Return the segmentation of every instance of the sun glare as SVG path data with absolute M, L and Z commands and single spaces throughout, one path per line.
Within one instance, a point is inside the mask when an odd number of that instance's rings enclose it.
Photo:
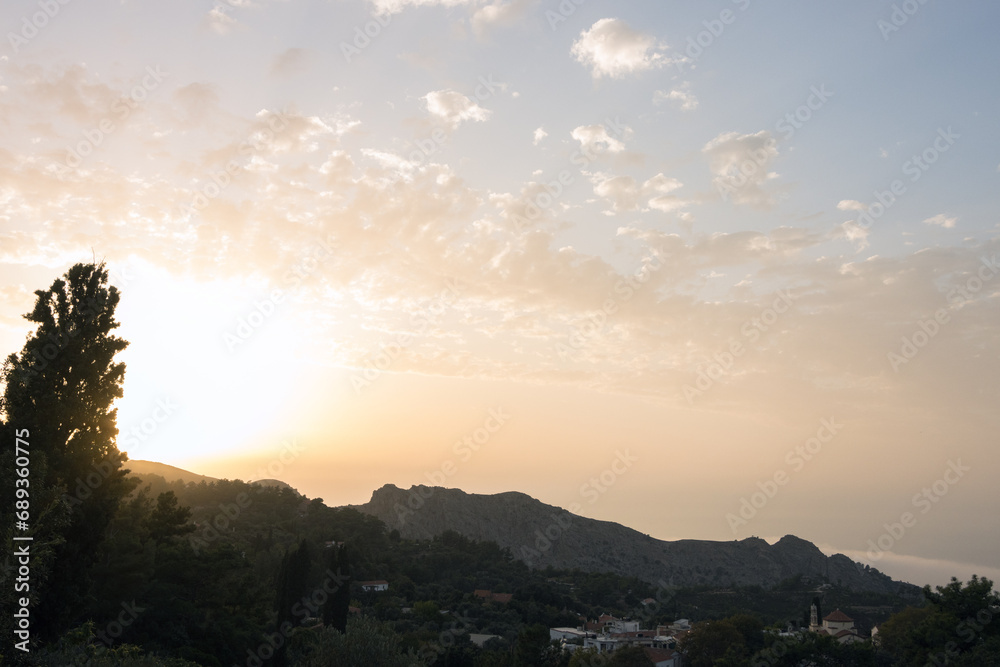
M 282 412 L 290 405 L 303 367 L 296 356 L 298 333 L 295 303 L 285 302 L 268 307 L 254 290 L 232 282 L 201 283 L 165 276 L 163 271 L 143 266 L 134 279 L 122 286 L 123 295 L 119 313 L 120 335 L 131 343 L 121 358 L 127 366 L 123 398 L 119 402 L 119 447 L 132 458 L 152 459 L 169 463 L 191 458 L 215 456 L 267 446 L 267 440 L 279 424 Z M 157 304 L 155 317 L 148 317 L 149 303 Z M 142 317 L 133 315 L 141 308 L 148 314 Z

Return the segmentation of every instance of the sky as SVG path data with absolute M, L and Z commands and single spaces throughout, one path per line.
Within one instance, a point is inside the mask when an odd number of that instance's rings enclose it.
M 1000 494 L 996 494 L 1000 332 L 1000 100 L 996 2 L 883 2 L 796 3 L 567 0 L 185 0 L 168 4 L 129 0 L 16 0 L 0 8 L 0 347 L 20 350 L 34 296 L 75 263 L 104 260 L 121 295 L 119 334 L 129 341 L 118 445 L 133 459 L 155 460 L 219 478 L 279 478 L 330 505 L 365 503 L 381 485 L 439 484 L 477 494 L 515 491 L 661 538 L 728 540 L 793 534 L 922 586 L 978 574 L 1000 579 Z

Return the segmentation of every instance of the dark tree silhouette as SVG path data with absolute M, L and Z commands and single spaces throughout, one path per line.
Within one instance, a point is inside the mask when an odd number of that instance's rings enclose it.
M 178 506 L 178 501 L 173 491 L 168 491 L 158 495 L 156 506 L 151 513 L 147 525 L 151 537 L 157 542 L 161 542 L 173 536 L 186 534 L 193 531 L 196 527 L 186 523 L 192 514 L 189 507 Z
M 38 325 L 19 354 L 10 354 L 2 368 L 3 393 L 0 404 L 7 430 L 28 431 L 30 446 L 31 519 L 28 530 L 35 539 L 33 573 L 34 630 L 43 637 L 52 637 L 75 621 L 86 600 L 89 586 L 88 572 L 104 533 L 123 498 L 134 488 L 123 465 L 126 458 L 116 447 L 117 426 L 114 400 L 121 397 L 125 366 L 113 360 L 129 343 L 111 333 L 119 326 L 114 316 L 120 296 L 116 288 L 107 286 L 108 273 L 102 264 L 77 264 L 46 290 L 37 290 L 34 308 L 25 318 Z M 13 440 L 6 436 L 2 445 L 4 475 L 12 468 L 7 465 L 13 449 Z M 12 523 L 6 515 L 2 517 L 4 527 Z
M 330 579 L 329 586 L 334 589 L 323 606 L 322 611 L 322 617 L 324 624 L 337 629 L 342 633 L 346 632 L 349 613 L 350 595 L 350 573 L 351 565 L 346 545 L 335 545 L 330 548 L 329 566 L 327 575 Z
M 277 622 L 278 628 L 287 621 L 297 626 L 302 620 L 300 611 L 306 609 L 301 603 L 306 591 L 311 560 L 307 541 L 304 538 L 296 549 L 285 554 L 279 569 L 275 602 L 275 609 L 277 613 Z

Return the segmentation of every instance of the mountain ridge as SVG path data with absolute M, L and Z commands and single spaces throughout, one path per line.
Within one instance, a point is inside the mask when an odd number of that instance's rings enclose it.
M 669 541 L 656 539 L 619 523 L 576 515 L 561 507 L 549 505 L 517 490 L 490 494 L 472 494 L 459 489 L 416 485 L 404 490 L 390 483 L 375 490 L 369 503 L 345 506 L 379 518 L 390 529 L 409 539 L 430 539 L 450 529 L 478 541 L 493 541 L 533 568 L 556 567 L 635 576 L 650 583 L 673 586 L 760 586 L 768 588 L 798 576 L 816 584 L 838 584 L 854 590 L 917 596 L 920 587 L 893 579 L 874 568 L 855 562 L 843 554 L 825 555 L 812 542 L 787 534 L 772 545 L 758 537 L 729 541 L 686 539 Z M 140 476 L 152 474 L 188 482 L 212 482 L 216 479 L 157 462 L 130 460 L 125 464 Z M 278 480 L 257 480 L 262 485 L 289 486 Z
M 688 539 L 662 541 L 618 523 L 579 516 L 516 491 L 493 494 L 471 494 L 461 490 L 417 485 L 405 490 L 388 483 L 374 491 L 368 504 L 349 506 L 376 517 L 406 539 L 429 539 L 449 530 L 480 541 L 492 540 L 532 567 L 576 568 L 587 571 L 609 571 L 669 586 L 760 586 L 769 588 L 800 576 L 819 585 L 826 583 L 844 586 L 853 590 L 916 595 L 921 589 L 911 583 L 896 581 L 876 569 L 854 561 L 842 554 L 826 556 L 811 542 L 790 534 L 771 545 L 758 536 L 730 542 Z
M 181 481 L 185 483 L 199 483 L 203 481 L 209 483 L 220 481 L 220 479 L 196 473 L 174 466 L 159 462 L 137 459 L 128 459 L 124 467 L 130 470 L 131 474 L 141 478 L 148 476 L 158 476 L 163 478 L 166 482 Z M 249 480 L 249 483 L 290 489 L 298 495 L 302 495 L 299 491 L 284 481 L 272 478 Z

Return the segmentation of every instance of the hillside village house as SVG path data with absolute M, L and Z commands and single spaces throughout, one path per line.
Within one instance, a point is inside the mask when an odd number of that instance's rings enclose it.
M 554 641 L 559 641 L 564 648 L 572 652 L 578 649 L 595 649 L 600 653 L 608 653 L 624 647 L 635 646 L 642 647 L 652 662 L 658 667 L 679 667 L 681 663 L 681 655 L 675 651 L 676 643 L 675 633 L 688 631 L 673 628 L 673 626 L 658 626 L 656 630 L 641 630 L 638 621 L 619 619 L 609 615 L 603 615 L 595 622 L 585 622 L 580 628 L 570 628 L 566 627 L 550 628 L 550 638 Z M 682 626 L 689 627 L 686 622 Z
M 492 591 L 483 589 L 477 589 L 473 591 L 475 597 L 489 601 L 505 604 L 511 601 L 512 597 L 512 594 L 506 593 L 493 593 Z
M 374 581 L 368 581 L 360 582 L 360 585 L 363 591 L 368 592 L 376 592 L 387 591 L 389 587 L 389 583 L 384 580 L 376 580 Z
M 644 648 L 646 655 L 653 663 L 655 667 L 680 667 L 681 663 L 681 656 L 677 652 L 670 649 L 652 648 Z
M 855 627 L 853 619 L 838 609 L 824 617 L 820 626 L 818 619 L 819 613 L 819 605 L 815 601 L 810 609 L 810 625 L 809 630 L 816 633 L 831 636 L 841 643 L 850 643 L 864 641 Z

